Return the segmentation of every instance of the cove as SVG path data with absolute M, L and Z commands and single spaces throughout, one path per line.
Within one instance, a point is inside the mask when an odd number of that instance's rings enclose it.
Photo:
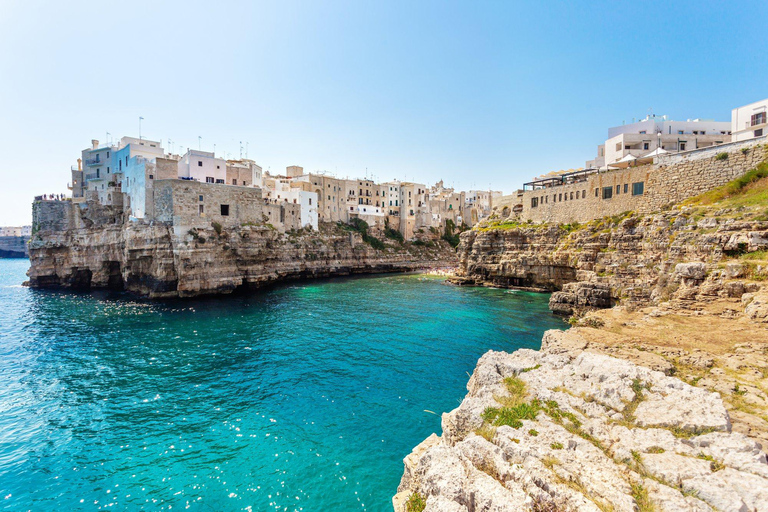
M 484 351 L 539 347 L 543 331 L 567 326 L 547 310 L 547 295 L 494 289 L 449 287 L 439 279 L 410 274 L 297 282 L 252 295 L 166 302 L 138 301 L 124 295 L 75 294 L 21 288 L 29 262 L 22 260 L 0 260 L 0 505 L 5 510 L 51 509 L 74 510 L 359 510 L 388 511 L 402 472 L 402 458 L 432 432 L 440 433 L 440 414 L 457 407 L 466 392 L 466 381 Z

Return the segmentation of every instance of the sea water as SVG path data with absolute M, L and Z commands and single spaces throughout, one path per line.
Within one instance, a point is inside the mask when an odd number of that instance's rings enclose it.
M 227 510 L 388 511 L 403 471 L 402 459 L 430 433 L 441 433 L 440 414 L 458 407 L 478 358 L 486 351 L 538 348 L 544 330 L 567 327 L 547 310 L 547 295 L 491 289 L 449 287 L 440 279 L 414 275 L 393 275 L 296 282 L 249 295 L 160 302 L 139 300 L 125 294 L 83 293 L 31 290 L 21 286 L 29 263 L 25 260 L 0 260 L 0 510 Z

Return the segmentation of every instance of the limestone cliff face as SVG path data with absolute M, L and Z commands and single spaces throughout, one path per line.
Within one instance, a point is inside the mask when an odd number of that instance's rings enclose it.
M 646 305 L 668 299 L 674 294 L 702 285 L 695 293 L 724 294 L 741 294 L 746 290 L 728 287 L 728 278 L 744 275 L 729 275 L 720 268 L 730 256 L 768 249 L 768 221 L 728 219 L 729 211 L 723 210 L 718 217 L 699 217 L 694 210 L 686 208 L 647 216 L 625 215 L 593 222 L 575 229 L 571 226 L 513 225 L 475 230 L 462 234 L 459 249 L 459 275 L 470 283 L 506 287 L 537 287 L 559 292 L 552 295 L 553 310 L 566 314 L 580 307 L 610 307 L 618 301 L 636 305 Z M 691 262 L 696 264 L 690 267 L 679 265 Z
M 188 297 L 206 294 L 230 293 L 237 289 L 254 288 L 285 279 L 410 270 L 427 267 L 455 264 L 455 251 L 443 242 L 421 245 L 390 243 L 385 250 L 376 250 L 362 241 L 360 234 L 346 231 L 334 225 L 324 226 L 321 232 L 282 234 L 267 226 L 243 226 L 218 232 L 213 229 L 177 232 L 170 226 L 127 223 L 102 225 L 95 227 L 38 233 L 30 244 L 29 287 L 106 288 L 121 289 L 152 298 Z
M 29 236 L 0 236 L 0 258 L 23 258 L 28 257 L 28 249 L 27 244 L 29 240 Z
M 633 511 L 642 510 L 685 511 L 768 511 L 768 464 L 759 444 L 740 433 L 732 433 L 730 417 L 719 394 L 690 385 L 678 379 L 622 359 L 583 350 L 578 331 L 547 331 L 540 351 L 522 349 L 513 353 L 487 352 L 480 360 L 467 386 L 468 394 L 457 409 L 442 416 L 442 438 L 433 434 L 405 458 L 405 470 L 393 504 L 396 512 L 412 510 L 468 512 L 473 511 Z

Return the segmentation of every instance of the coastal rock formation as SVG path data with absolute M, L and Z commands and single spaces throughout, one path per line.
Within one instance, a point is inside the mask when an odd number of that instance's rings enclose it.
M 29 236 L 0 236 L 0 258 L 23 258 L 28 257 L 28 246 Z
M 155 224 L 101 222 L 93 227 L 38 233 L 30 243 L 29 287 L 101 288 L 121 289 L 152 298 L 188 297 L 206 294 L 230 293 L 238 289 L 258 288 L 267 284 L 289 279 L 410 270 L 454 264 L 455 252 L 446 242 L 438 241 L 418 245 L 390 243 L 381 251 L 362 241 L 360 233 L 345 230 L 333 224 L 323 225 L 320 232 L 297 231 L 282 234 L 267 225 L 245 225 L 227 229 L 213 227 L 176 232 L 172 226 Z
M 393 502 L 396 512 L 422 509 L 426 511 L 581 510 L 649 511 L 768 511 L 768 464 L 759 444 L 745 436 L 731 431 L 731 421 L 720 395 L 688 384 L 672 376 L 623 359 L 583 350 L 587 343 L 575 332 L 547 331 L 541 351 L 522 349 L 511 354 L 490 351 L 481 358 L 467 386 L 468 394 L 457 409 L 442 416 L 443 436 L 430 436 L 405 459 L 405 471 Z
M 631 213 L 595 221 L 582 226 L 568 225 L 550 226 L 503 222 L 462 233 L 459 248 L 459 279 L 481 285 L 503 287 L 542 288 L 563 293 L 553 293 L 551 306 L 554 311 L 566 315 L 585 309 L 610 307 L 618 303 L 642 306 L 676 298 L 691 299 L 706 296 L 738 296 L 749 291 L 749 279 L 765 273 L 765 269 L 731 260 L 742 254 L 768 250 L 768 221 L 744 218 L 738 211 L 725 209 L 717 212 L 718 218 L 704 217 L 696 208 L 686 208 L 642 216 Z

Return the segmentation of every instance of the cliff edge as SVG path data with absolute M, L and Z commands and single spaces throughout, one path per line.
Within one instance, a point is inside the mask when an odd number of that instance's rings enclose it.
M 381 272 L 407 271 L 431 267 L 455 265 L 455 250 L 445 242 L 438 240 L 415 243 L 388 241 L 375 248 L 363 240 L 363 235 L 335 224 L 322 224 L 319 231 L 299 230 L 281 233 L 268 225 L 244 225 L 224 228 L 220 226 L 179 230 L 170 225 L 123 222 L 119 220 L 73 229 L 41 231 L 35 234 L 29 244 L 30 264 L 28 285 L 35 288 L 104 289 L 123 290 L 151 298 L 170 298 L 232 293 L 236 290 L 253 289 L 283 280 Z
M 457 409 L 442 416 L 442 438 L 433 434 L 404 459 L 405 471 L 393 503 L 396 511 L 498 511 L 517 510 L 550 511 L 590 510 L 599 511 L 768 511 L 768 465 L 760 444 L 742 434 L 732 432 L 731 420 L 720 395 L 691 385 L 679 379 L 629 361 L 583 349 L 587 342 L 575 331 L 547 331 L 540 351 L 522 349 L 511 354 L 489 351 L 480 360 L 467 386 L 468 394 Z

